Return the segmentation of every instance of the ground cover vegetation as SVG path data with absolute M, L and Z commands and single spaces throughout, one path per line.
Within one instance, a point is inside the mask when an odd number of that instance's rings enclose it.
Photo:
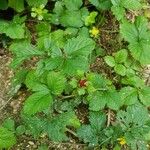
M 0 127 L 0 148 L 9 148 L 16 144 L 18 136 L 24 135 L 30 135 L 36 139 L 44 135 L 51 141 L 58 142 L 63 142 L 67 141 L 71 138 L 75 139 L 76 143 L 85 143 L 90 148 L 119 150 L 123 149 L 132 150 L 147 150 L 149 146 L 150 136 L 150 119 L 149 115 L 150 99 L 150 87 L 147 85 L 142 77 L 142 68 L 150 63 L 150 35 L 149 22 L 150 14 L 148 2 L 143 0 L 60 0 L 0 0 L 0 9 L 6 12 L 9 7 L 13 13 L 10 18 L 0 17 L 0 31 L 2 38 L 3 46 L 7 47 L 13 55 L 13 59 L 10 66 L 13 70 L 15 75 L 12 81 L 14 95 L 22 88 L 28 93 L 19 113 L 19 123 L 11 117 L 6 119 Z M 110 32 L 114 38 L 106 40 L 103 44 L 101 37 Z M 94 65 L 99 58 L 102 68 L 98 70 L 93 69 L 93 63 Z M 79 111 L 86 108 L 85 115 L 79 115 Z M 111 46 L 104 45 L 110 42 Z

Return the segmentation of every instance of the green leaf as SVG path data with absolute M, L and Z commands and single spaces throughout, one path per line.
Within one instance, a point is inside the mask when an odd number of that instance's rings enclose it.
M 138 103 L 138 104 L 133 105 L 129 106 L 128 106 L 126 111 L 119 111 L 117 115 L 117 117 L 121 124 L 125 124 L 128 130 L 128 128 L 129 126 L 130 128 L 132 123 L 132 127 L 137 127 L 139 126 L 141 129 L 143 125 L 146 124 L 149 119 L 149 116 L 147 108 L 146 108 L 142 105 Z
M 13 119 L 9 118 L 8 118 L 4 120 L 2 124 L 2 126 L 10 131 L 13 131 L 14 133 L 15 129 L 15 123 Z
M 64 46 L 64 51 L 68 54 L 66 55 L 72 56 L 72 55 L 76 56 L 80 56 L 79 55 L 87 57 L 90 53 L 91 54 L 92 51 L 95 47 L 95 43 L 92 39 L 78 36 L 77 38 L 73 38 L 68 40 L 67 44 Z
M 34 70 L 33 70 L 29 72 L 26 77 L 25 83 L 28 88 L 29 89 L 33 91 L 45 91 L 49 92 L 49 90 L 47 86 L 40 82 L 40 80 L 38 76 Z
M 122 76 L 125 76 L 126 74 L 126 67 L 125 66 L 121 64 L 116 64 L 118 65 L 115 65 L 114 69 L 116 73 Z
M 109 65 L 110 67 L 114 67 L 115 65 L 115 61 L 114 57 L 110 56 L 105 56 L 105 58 L 104 59 L 108 66 Z
M 67 57 L 64 61 L 64 63 L 62 67 L 63 72 L 66 74 L 72 74 L 77 72 L 77 70 L 81 70 L 86 71 L 89 69 L 88 59 L 89 53 L 90 55 L 92 51 L 95 47 L 95 43 L 92 39 L 84 37 L 78 36 L 80 37 L 69 39 L 67 43 L 64 47 L 65 56 Z
M 14 9 L 18 12 L 20 12 L 24 10 L 24 0 L 8 0 L 8 6 Z
M 124 101 L 124 104 L 127 105 L 131 105 L 137 103 L 138 99 L 138 96 L 137 89 L 132 87 L 127 86 L 129 87 L 125 87 L 120 90 L 121 98 L 122 101 Z
M 121 49 L 123 50 L 119 50 L 119 51 L 115 53 L 115 61 L 118 63 L 122 63 L 126 61 L 128 54 L 127 50 L 125 49 Z
M 83 23 L 81 13 L 80 11 L 67 10 L 61 15 L 60 20 L 61 25 L 63 25 L 65 27 L 74 27 L 78 28 L 83 26 Z
M 150 62 L 150 54 L 149 56 L 150 48 L 150 42 L 149 40 L 150 36 L 148 30 L 147 21 L 143 16 L 139 16 L 138 18 L 137 16 L 135 23 L 130 23 L 126 21 L 124 21 L 120 28 L 120 31 L 124 39 L 129 42 L 129 50 L 131 51 L 131 55 L 142 64 L 149 64 Z
M 103 94 L 101 98 L 101 99 L 105 99 L 106 103 L 107 101 L 107 106 L 112 109 L 114 110 L 118 110 L 123 104 L 123 100 L 122 102 L 121 99 L 120 93 L 115 90 L 110 90 L 106 92 L 103 92 Z
M 94 11 L 90 13 L 85 19 L 85 24 L 86 26 L 90 26 L 95 23 L 95 19 L 98 14 L 99 13 Z
M 87 98 L 89 102 L 89 109 L 93 111 L 98 111 L 104 108 L 107 102 L 106 99 L 102 99 L 101 97 L 101 93 L 97 91 L 98 92 L 95 92 L 89 95 Z
M 52 141 L 59 142 L 68 140 L 68 138 L 65 133 L 67 131 L 66 126 L 72 126 L 72 125 L 74 118 L 77 122 L 76 118 L 77 120 L 77 118 L 74 112 L 66 112 L 54 117 L 52 120 L 47 123 L 47 125 L 46 132 L 47 132 L 49 137 Z
M 150 87 L 144 87 L 143 89 L 139 90 L 139 98 L 142 103 L 146 106 L 149 107 L 150 105 Z
M 65 87 L 65 84 L 66 80 L 64 76 L 59 73 L 55 72 L 50 72 L 47 76 L 47 84 L 52 94 L 57 95 L 61 94 L 63 91 Z
M 71 0 L 67 1 L 69 0 L 64 0 L 64 3 L 67 9 L 70 10 L 79 10 L 79 9 L 82 5 L 83 4 L 82 0 Z
M 3 128 L 5 127 L 0 127 L 0 148 L 3 148 L 1 149 L 5 148 L 9 148 L 15 144 L 16 142 L 16 138 L 13 132 L 8 130 L 9 129 Z
M 98 9 L 101 10 L 105 10 L 110 9 L 112 4 L 111 4 L 110 0 L 90 0 L 88 1 Z
M 17 135 L 21 135 L 25 133 L 26 129 L 24 125 L 21 125 L 16 128 L 16 133 Z
M 8 4 L 7 0 L 0 0 L 0 9 L 5 10 L 8 8 Z
M 116 6 L 112 6 L 111 10 L 112 10 L 113 13 L 117 19 L 118 20 L 122 20 L 124 17 L 125 13 L 125 9 L 122 7 Z
M 38 112 L 40 112 L 49 107 L 52 103 L 52 96 L 46 91 L 43 91 L 34 93 L 30 96 L 29 96 L 25 102 L 23 109 L 24 113 L 30 115 L 32 115 Z
M 99 139 L 100 140 L 102 141 L 101 134 L 103 134 L 102 130 L 106 122 L 106 115 L 101 112 L 91 112 L 90 115 L 90 119 L 89 117 L 90 123 L 90 125 L 83 125 L 78 129 L 77 134 L 79 138 L 84 140 L 85 143 L 89 143 L 91 146 L 95 146 L 98 145 L 99 141 L 100 143 Z M 104 138 L 104 135 L 103 136 Z
M 132 76 L 130 77 L 129 77 L 122 79 L 122 83 L 126 85 L 129 85 L 139 88 L 139 87 L 143 87 L 145 85 L 144 80 L 140 78 L 137 76 Z
M 76 73 L 78 69 L 79 70 L 82 70 L 86 72 L 90 69 L 89 68 L 88 58 L 87 58 L 83 56 L 77 56 L 79 57 L 75 56 L 73 56 L 64 61 L 62 68 L 63 73 L 67 75 L 72 75 Z
M 150 52 L 150 41 L 144 41 L 146 40 L 134 43 L 131 43 L 129 46 L 129 50 L 130 50 L 133 57 L 138 61 L 140 61 L 141 64 L 146 65 L 150 63 L 150 54 L 149 56 Z
M 142 8 L 142 4 L 139 2 L 142 0 L 121 0 L 121 5 L 127 9 L 138 10 Z
M 8 36 L 13 39 L 20 39 L 24 38 L 25 30 L 24 24 L 19 24 L 13 21 L 8 21 L 10 22 L 6 21 L 0 20 L 0 33 L 4 33 Z
M 36 7 L 38 7 L 43 4 L 44 5 L 46 5 L 48 1 L 49 0 L 26 0 L 28 4 L 28 5 Z
M 27 41 L 21 41 L 23 42 L 18 42 L 14 43 L 10 46 L 10 50 L 16 55 L 16 59 L 12 60 L 15 62 L 12 67 L 16 68 L 16 67 L 22 63 L 23 61 L 32 57 L 35 56 L 43 55 L 44 53 L 40 51 L 35 47 L 32 45 Z

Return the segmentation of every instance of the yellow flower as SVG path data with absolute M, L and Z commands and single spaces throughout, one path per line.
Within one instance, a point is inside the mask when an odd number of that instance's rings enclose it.
M 98 28 L 94 27 L 88 32 L 91 33 L 91 37 L 93 37 L 97 38 L 99 34 L 99 32 Z
M 126 139 L 123 137 L 117 139 L 120 145 L 125 145 L 126 143 Z

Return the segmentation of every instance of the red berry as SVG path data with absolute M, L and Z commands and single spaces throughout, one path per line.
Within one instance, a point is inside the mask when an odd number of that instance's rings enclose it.
M 80 80 L 79 83 L 80 87 L 86 87 L 87 85 L 86 84 L 87 80 L 85 78 L 84 80 Z

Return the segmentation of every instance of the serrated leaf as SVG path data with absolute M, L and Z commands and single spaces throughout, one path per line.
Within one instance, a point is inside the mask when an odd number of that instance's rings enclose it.
M 81 13 L 80 11 L 67 10 L 62 14 L 64 15 L 61 15 L 60 19 L 60 23 L 65 27 L 74 27 L 78 28 L 83 26 L 83 23 Z
M 29 96 L 25 102 L 23 109 L 24 113 L 30 115 L 32 115 L 38 112 L 40 112 L 49 107 L 52 103 L 52 96 L 46 91 L 43 91 L 34 93 L 30 96 Z
M 69 0 L 64 0 L 64 3 L 67 9 L 70 10 L 78 10 L 82 5 L 83 4 L 82 0 L 71 0 L 67 1 Z
M 80 139 L 83 139 L 85 143 L 89 143 L 91 146 L 95 146 L 98 145 L 99 142 L 103 140 L 100 138 L 102 133 L 102 130 L 106 122 L 106 118 L 105 114 L 104 114 L 101 112 L 91 112 L 90 115 L 90 119 L 89 117 L 90 123 L 90 125 L 83 125 L 78 129 L 77 133 Z
M 126 87 L 125 87 L 120 90 L 121 96 L 121 100 L 124 101 L 125 106 L 126 105 L 130 105 L 135 104 L 138 100 L 138 96 L 137 89 L 136 89 L 132 87 L 128 87 L 130 86 Z
M 125 13 L 125 9 L 122 7 L 116 6 L 112 6 L 111 10 L 112 10 L 113 13 L 117 19 L 118 20 L 122 20 L 124 17 Z
M 116 64 L 114 68 L 115 72 L 118 74 L 122 76 L 125 76 L 126 74 L 126 67 L 124 65 L 120 64 Z
M 108 66 L 109 65 L 110 67 L 114 67 L 115 65 L 115 61 L 114 57 L 110 56 L 105 56 L 105 58 L 104 59 Z
M 130 85 L 135 87 L 139 87 L 137 88 L 145 86 L 144 85 L 144 80 L 137 76 L 132 76 L 130 77 L 129 77 L 122 79 L 122 83 L 126 85 Z
M 67 54 L 68 55 L 79 55 L 87 57 L 92 51 L 94 49 L 95 45 L 95 43 L 92 39 L 78 36 L 77 38 L 73 38 L 68 40 L 67 44 L 64 46 L 64 50 Z
M 139 90 L 139 98 L 142 103 L 146 106 L 149 107 L 150 105 L 150 87 L 144 87 L 143 89 Z
M 25 30 L 25 28 L 23 24 L 18 24 L 13 21 L 8 21 L 10 22 L 1 20 L 0 23 L 0 33 L 4 33 L 8 36 L 13 39 L 20 39 L 24 38 Z
M 142 127 L 142 125 L 143 125 L 149 120 L 149 116 L 148 113 L 147 108 L 146 108 L 142 105 L 138 103 L 139 104 L 132 105 L 127 107 L 127 111 L 119 111 L 117 115 L 117 117 L 120 121 L 120 123 L 128 125 L 127 128 L 128 126 L 130 127 L 131 122 L 133 127 L 138 127 L 136 126 Z M 139 114 L 141 115 L 138 115 Z
M 48 1 L 49 0 L 26 0 L 28 4 L 28 5 L 38 7 L 43 4 L 44 5 L 46 5 Z
M 33 91 L 45 91 L 49 92 L 49 91 L 48 87 L 44 84 L 40 82 L 40 80 L 38 76 L 34 70 L 33 70 L 29 72 L 26 77 L 25 83 L 28 88 L 29 89 Z
M 65 112 L 67 113 L 63 113 L 57 116 L 54 117 L 56 118 L 54 118 L 49 122 L 47 123 L 47 127 L 46 132 L 48 132 L 48 135 L 50 139 L 56 142 L 59 142 L 68 140 L 68 138 L 65 133 L 67 131 L 66 126 L 72 126 L 72 119 L 76 119 L 75 118 L 77 119 L 75 113 L 73 112 Z
M 80 37 L 69 39 L 67 43 L 64 47 L 64 51 L 66 56 L 67 56 L 67 60 L 66 58 L 62 67 L 64 73 L 67 74 L 71 74 L 76 73 L 77 70 L 81 70 L 86 71 L 89 69 L 88 59 L 89 53 L 90 55 L 95 46 L 95 42 L 92 39 L 79 36 Z
M 3 128 L 5 127 L 0 127 L 0 148 L 3 148 L 1 149 L 5 148 L 9 148 L 15 144 L 16 142 L 16 138 L 13 132 L 8 130 L 9 129 Z
M 71 75 L 75 74 L 77 71 L 78 70 L 82 70 L 86 72 L 90 69 L 89 68 L 88 58 L 87 58 L 83 56 L 77 56 L 79 57 L 73 56 L 75 57 L 71 57 L 69 60 L 69 58 L 66 60 L 65 61 L 63 64 L 62 69 L 62 71 L 64 74 Z
M 123 50 L 119 50 L 119 51 L 115 53 L 115 61 L 118 63 L 122 63 L 126 61 L 128 54 L 127 50 L 125 49 L 121 49 Z
M 101 10 L 105 10 L 110 9 L 112 4 L 111 4 L 110 0 L 89 0 L 90 3 L 94 5 L 97 9 Z
M 101 93 L 97 91 L 98 92 L 95 92 L 89 95 L 87 98 L 89 102 L 89 109 L 93 111 L 98 111 L 104 108 L 107 102 L 106 100 L 101 98 Z
M 137 16 L 135 23 L 133 24 L 126 21 L 124 21 L 120 28 L 120 31 L 124 39 L 128 41 L 129 43 L 129 50 L 131 51 L 131 55 L 142 64 L 149 64 L 150 62 L 150 55 L 148 55 L 150 50 L 150 43 L 149 38 L 150 38 L 147 25 L 147 21 L 144 17 L 140 16 L 138 18 Z
M 20 12 L 24 10 L 24 0 L 8 0 L 8 6 L 14 9 L 18 12 Z
M 65 87 L 65 83 L 66 81 L 65 77 L 61 74 L 56 72 L 50 72 L 47 76 L 47 84 L 49 88 L 51 93 L 57 95 L 61 94 L 63 91 Z
M 13 61 L 13 63 L 12 67 L 15 68 L 20 65 L 23 61 L 30 58 L 34 56 L 39 56 L 44 54 L 43 52 L 38 50 L 37 48 L 32 45 L 27 41 L 22 41 L 24 42 L 19 42 L 13 43 L 10 47 L 10 49 L 16 57 Z
M 140 0 L 121 0 L 121 5 L 127 9 L 138 10 L 141 8 L 142 8 L 142 3 L 141 5 Z

